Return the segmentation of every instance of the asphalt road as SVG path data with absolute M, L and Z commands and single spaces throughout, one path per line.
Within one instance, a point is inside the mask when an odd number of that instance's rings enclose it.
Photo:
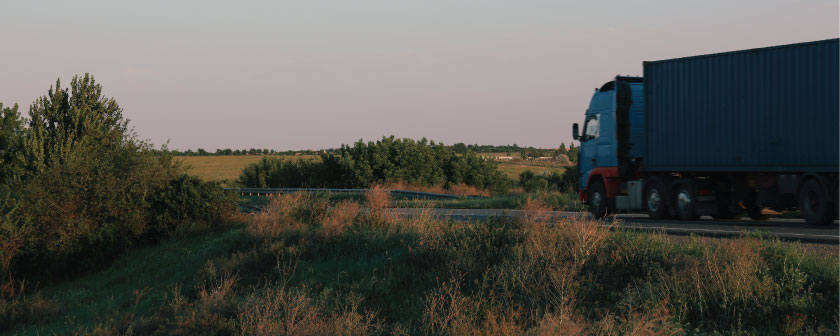
M 628 214 L 615 216 L 603 221 L 601 225 L 632 229 L 661 232 L 678 235 L 696 235 L 718 237 L 737 237 L 747 233 L 759 232 L 772 235 L 784 240 L 837 245 L 840 241 L 840 227 L 836 220 L 831 226 L 817 226 L 809 225 L 800 219 L 772 219 L 765 221 L 754 221 L 747 218 L 726 221 L 714 220 L 709 217 L 703 217 L 699 220 L 695 221 L 663 220 L 651 220 L 645 215 Z M 395 208 L 389 210 L 393 213 L 402 216 L 412 216 L 428 210 L 433 216 L 458 220 L 482 220 L 493 216 L 518 217 L 527 214 L 522 210 L 496 209 L 441 209 L 411 208 L 401 209 Z M 550 222 L 567 218 L 592 218 L 588 213 L 552 211 L 546 213 Z

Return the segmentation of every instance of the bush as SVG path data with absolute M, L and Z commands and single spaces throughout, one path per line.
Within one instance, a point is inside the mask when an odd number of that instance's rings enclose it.
M 577 165 L 566 167 L 562 174 L 554 172 L 547 176 L 538 176 L 529 170 L 520 173 L 519 180 L 520 184 L 526 192 L 531 192 L 547 190 L 554 190 L 566 193 L 575 193 L 578 189 L 578 183 L 579 179 Z
M 546 178 L 536 176 L 532 171 L 527 170 L 519 174 L 520 184 L 526 192 L 533 192 L 537 191 L 546 190 L 548 185 Z
M 74 76 L 68 88 L 62 88 L 59 82 L 31 105 L 28 119 L 21 119 L 15 108 L 0 108 L 2 115 L 0 122 L 0 193 L 0 273 L 7 274 L 0 281 L 0 286 L 12 276 L 51 280 L 101 267 L 109 262 L 119 253 L 143 238 L 158 237 L 156 231 L 169 231 L 180 224 L 175 222 L 182 219 L 192 224 L 216 219 L 218 213 L 236 205 L 232 198 L 223 198 L 219 188 L 181 175 L 183 171 L 165 148 L 157 152 L 148 144 L 137 139 L 122 114 L 122 109 L 115 100 L 102 96 L 102 87 L 88 74 L 82 77 Z
M 272 158 L 265 158 L 244 168 L 237 183 L 245 187 L 312 187 L 365 188 L 375 184 L 396 183 L 404 183 L 420 186 L 442 185 L 447 188 L 462 184 L 497 192 L 504 192 L 510 188 L 510 183 L 494 162 L 486 161 L 471 151 L 459 156 L 449 147 L 425 140 L 397 139 L 392 137 L 385 137 L 375 143 L 358 141 L 353 146 L 343 145 L 337 154 L 322 154 L 320 162 L 300 160 L 295 162 Z
M 577 165 L 571 165 L 564 170 L 562 174 L 553 173 L 548 179 L 549 184 L 561 191 L 576 192 L 579 188 L 579 173 Z
M 255 188 L 265 188 L 282 186 L 287 187 L 307 187 L 311 186 L 330 187 L 337 186 L 336 181 L 332 180 L 324 175 L 324 164 L 301 159 L 296 161 L 285 160 L 276 158 L 264 158 L 258 162 L 248 165 L 243 170 L 238 181 L 240 185 Z
M 156 190 L 149 200 L 149 221 L 153 226 L 152 233 L 164 233 L 170 236 L 198 229 L 205 229 L 224 221 L 226 217 L 237 211 L 236 206 L 238 198 L 236 194 L 226 192 L 217 182 L 204 182 L 199 178 L 183 174 L 171 180 L 168 184 Z

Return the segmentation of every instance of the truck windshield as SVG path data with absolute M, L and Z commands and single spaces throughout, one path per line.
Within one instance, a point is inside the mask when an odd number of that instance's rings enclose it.
M 589 140 L 597 138 L 599 134 L 599 120 L 598 115 L 592 115 L 587 117 L 587 119 L 584 124 L 582 138 L 585 140 Z

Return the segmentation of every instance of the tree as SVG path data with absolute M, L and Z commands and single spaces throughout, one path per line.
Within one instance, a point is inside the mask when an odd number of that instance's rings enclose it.
M 125 144 L 135 142 L 134 135 L 129 132 L 127 127 L 128 121 L 122 117 L 122 110 L 114 99 L 102 97 L 102 86 L 97 84 L 92 76 L 85 73 L 84 77 L 74 76 L 69 87 L 62 90 L 59 79 L 48 91 L 47 95 L 37 99 L 30 107 L 29 129 L 25 140 L 26 144 L 24 153 L 28 167 L 32 171 L 41 172 L 47 167 L 78 158 L 83 148 L 95 148 L 101 151 L 113 150 Z
M 463 143 L 457 143 L 452 146 L 453 151 L 457 153 L 462 154 L 466 153 L 468 149 L 466 145 Z
M 0 184 L 4 184 L 8 179 L 13 179 L 21 174 L 22 160 L 20 153 L 22 151 L 24 130 L 23 126 L 24 122 L 19 113 L 17 103 L 10 108 L 4 107 L 0 102 Z
M 156 199 L 165 203 L 170 199 L 200 202 L 205 208 L 185 207 L 195 211 L 235 209 L 235 200 L 226 196 L 221 187 L 182 177 L 180 182 L 174 178 L 184 172 L 172 159 L 172 152 L 166 149 L 156 150 L 136 138 L 116 101 L 102 95 L 102 88 L 91 75 L 73 76 L 69 87 L 63 88 L 59 81 L 31 105 L 27 122 L 20 118 L 16 108 L 0 108 L 0 174 L 4 175 L 0 183 L 0 273 L 9 277 L 0 280 L 0 287 L 6 287 L 12 274 L 18 277 L 32 275 L 48 278 L 59 274 L 63 276 L 98 267 L 110 261 L 119 252 L 139 241 L 147 243 L 159 237 L 153 217 L 162 213 L 157 209 L 149 209 Z M 183 228 L 192 227 L 195 218 L 180 217 L 176 224 Z M 204 197 L 203 190 L 216 195 L 219 202 Z M 8 178 L 8 167 L 15 167 L 15 178 Z M 16 160 L 6 160 L 10 153 Z

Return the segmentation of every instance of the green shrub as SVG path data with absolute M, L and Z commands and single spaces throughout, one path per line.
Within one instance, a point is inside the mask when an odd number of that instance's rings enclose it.
M 548 186 L 548 182 L 545 178 L 540 176 L 536 176 L 531 170 L 527 170 L 519 174 L 519 180 L 520 184 L 526 192 L 531 192 L 542 191 L 546 190 Z
M 284 161 L 279 159 L 265 158 L 244 168 L 237 183 L 245 187 L 313 187 L 364 188 L 376 184 L 395 182 L 403 182 L 418 186 L 440 185 L 448 186 L 464 184 L 496 192 L 504 192 L 510 188 L 510 183 L 493 161 L 486 161 L 471 151 L 459 156 L 449 147 L 425 140 L 395 139 L 392 135 L 376 142 L 356 142 L 353 146 L 343 145 L 337 154 L 322 154 L 320 162 L 303 160 L 295 161 Z
M 183 174 L 171 180 L 167 184 L 155 191 L 149 200 L 149 221 L 154 226 L 152 233 L 165 233 L 170 236 L 198 229 L 205 229 L 224 221 L 225 217 L 235 212 L 238 199 L 237 194 L 226 192 L 217 182 L 204 182 L 199 178 Z
M 307 187 L 311 186 L 326 187 L 339 186 L 336 181 L 325 175 L 325 164 L 322 162 L 315 162 L 303 159 L 295 161 L 264 157 L 259 162 L 248 165 L 243 170 L 238 181 L 240 185 L 255 188 L 265 188 L 281 186 L 288 187 Z
M 547 178 L 549 188 L 564 192 L 576 192 L 579 188 L 579 174 L 577 165 L 571 165 L 573 166 L 566 167 L 562 174 L 561 173 L 553 172 Z
M 102 87 L 89 75 L 73 77 L 69 87 L 63 89 L 59 82 L 30 106 L 29 119 L 22 119 L 16 109 L 0 108 L 0 156 L 3 160 L 0 164 L 0 273 L 5 274 L 0 286 L 12 276 L 28 280 L 53 280 L 104 266 L 122 251 L 144 239 L 161 236 L 154 233 L 164 227 L 165 231 L 178 225 L 175 221 L 185 219 L 191 224 L 209 220 L 232 206 L 222 201 L 223 196 L 218 186 L 205 185 L 193 179 L 182 177 L 183 171 L 165 148 L 158 151 L 135 136 L 115 99 L 102 96 Z

